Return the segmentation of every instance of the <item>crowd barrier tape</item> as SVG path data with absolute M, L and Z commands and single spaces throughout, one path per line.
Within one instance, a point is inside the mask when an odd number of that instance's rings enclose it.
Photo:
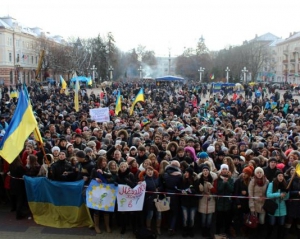
M 228 195 L 224 195 L 206 194 L 192 194 L 180 193 L 162 192 L 150 191 L 146 191 L 146 193 L 150 194 L 165 195 L 184 196 L 201 197 L 220 198 L 224 198 L 243 199 L 263 199 L 265 200 L 270 198 L 264 197 L 254 197 L 244 196 Z M 298 198 L 293 199 L 288 199 L 284 201 L 300 201 L 300 198 Z M 9 174 L 6 175 L 8 175 L 12 178 L 20 180 L 25 180 L 22 178 L 18 178 L 14 177 Z M 89 186 L 83 186 L 87 188 Z

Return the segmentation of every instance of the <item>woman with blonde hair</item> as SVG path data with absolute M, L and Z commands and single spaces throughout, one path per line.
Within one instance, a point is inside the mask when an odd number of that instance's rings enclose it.
M 148 160 L 149 158 L 151 162 L 151 166 L 157 171 L 159 171 L 159 163 L 155 154 L 153 153 L 152 153 L 148 155 Z
M 223 164 L 227 164 L 229 168 L 228 173 L 231 178 L 235 181 L 238 177 L 239 175 L 238 171 L 237 171 L 234 163 L 232 158 L 230 157 L 224 157 L 223 162 Z

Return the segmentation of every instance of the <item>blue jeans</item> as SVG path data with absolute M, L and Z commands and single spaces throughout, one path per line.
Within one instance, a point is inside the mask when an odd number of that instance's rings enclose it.
M 280 226 L 284 225 L 285 221 L 285 216 L 275 216 L 269 215 L 269 224 L 273 226 L 277 221 L 277 225 L 281 225 Z
M 153 210 L 148 210 L 147 213 L 146 219 L 148 220 L 152 220 L 154 212 Z M 156 220 L 161 220 L 161 212 L 157 211 L 156 212 Z
M 187 207 L 181 206 L 182 210 L 183 218 L 183 226 L 185 227 L 190 226 L 188 227 L 193 227 L 194 225 L 194 221 L 197 208 L 198 207 Z
M 201 225 L 202 227 L 206 227 L 210 228 L 211 226 L 213 213 L 207 214 L 201 213 Z

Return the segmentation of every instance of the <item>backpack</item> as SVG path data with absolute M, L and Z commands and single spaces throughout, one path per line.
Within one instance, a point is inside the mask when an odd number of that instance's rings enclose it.
M 141 228 L 136 231 L 136 239 L 156 239 L 157 237 L 157 235 L 153 232 L 144 227 Z

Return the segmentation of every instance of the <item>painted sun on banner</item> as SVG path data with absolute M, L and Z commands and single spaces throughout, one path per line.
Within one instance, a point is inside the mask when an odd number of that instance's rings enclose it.
M 97 181 L 93 180 L 92 180 L 87 190 L 86 191 L 86 203 L 88 208 L 90 208 L 103 211 L 113 212 L 115 207 L 116 196 L 118 189 L 118 187 L 112 184 L 98 183 Z

